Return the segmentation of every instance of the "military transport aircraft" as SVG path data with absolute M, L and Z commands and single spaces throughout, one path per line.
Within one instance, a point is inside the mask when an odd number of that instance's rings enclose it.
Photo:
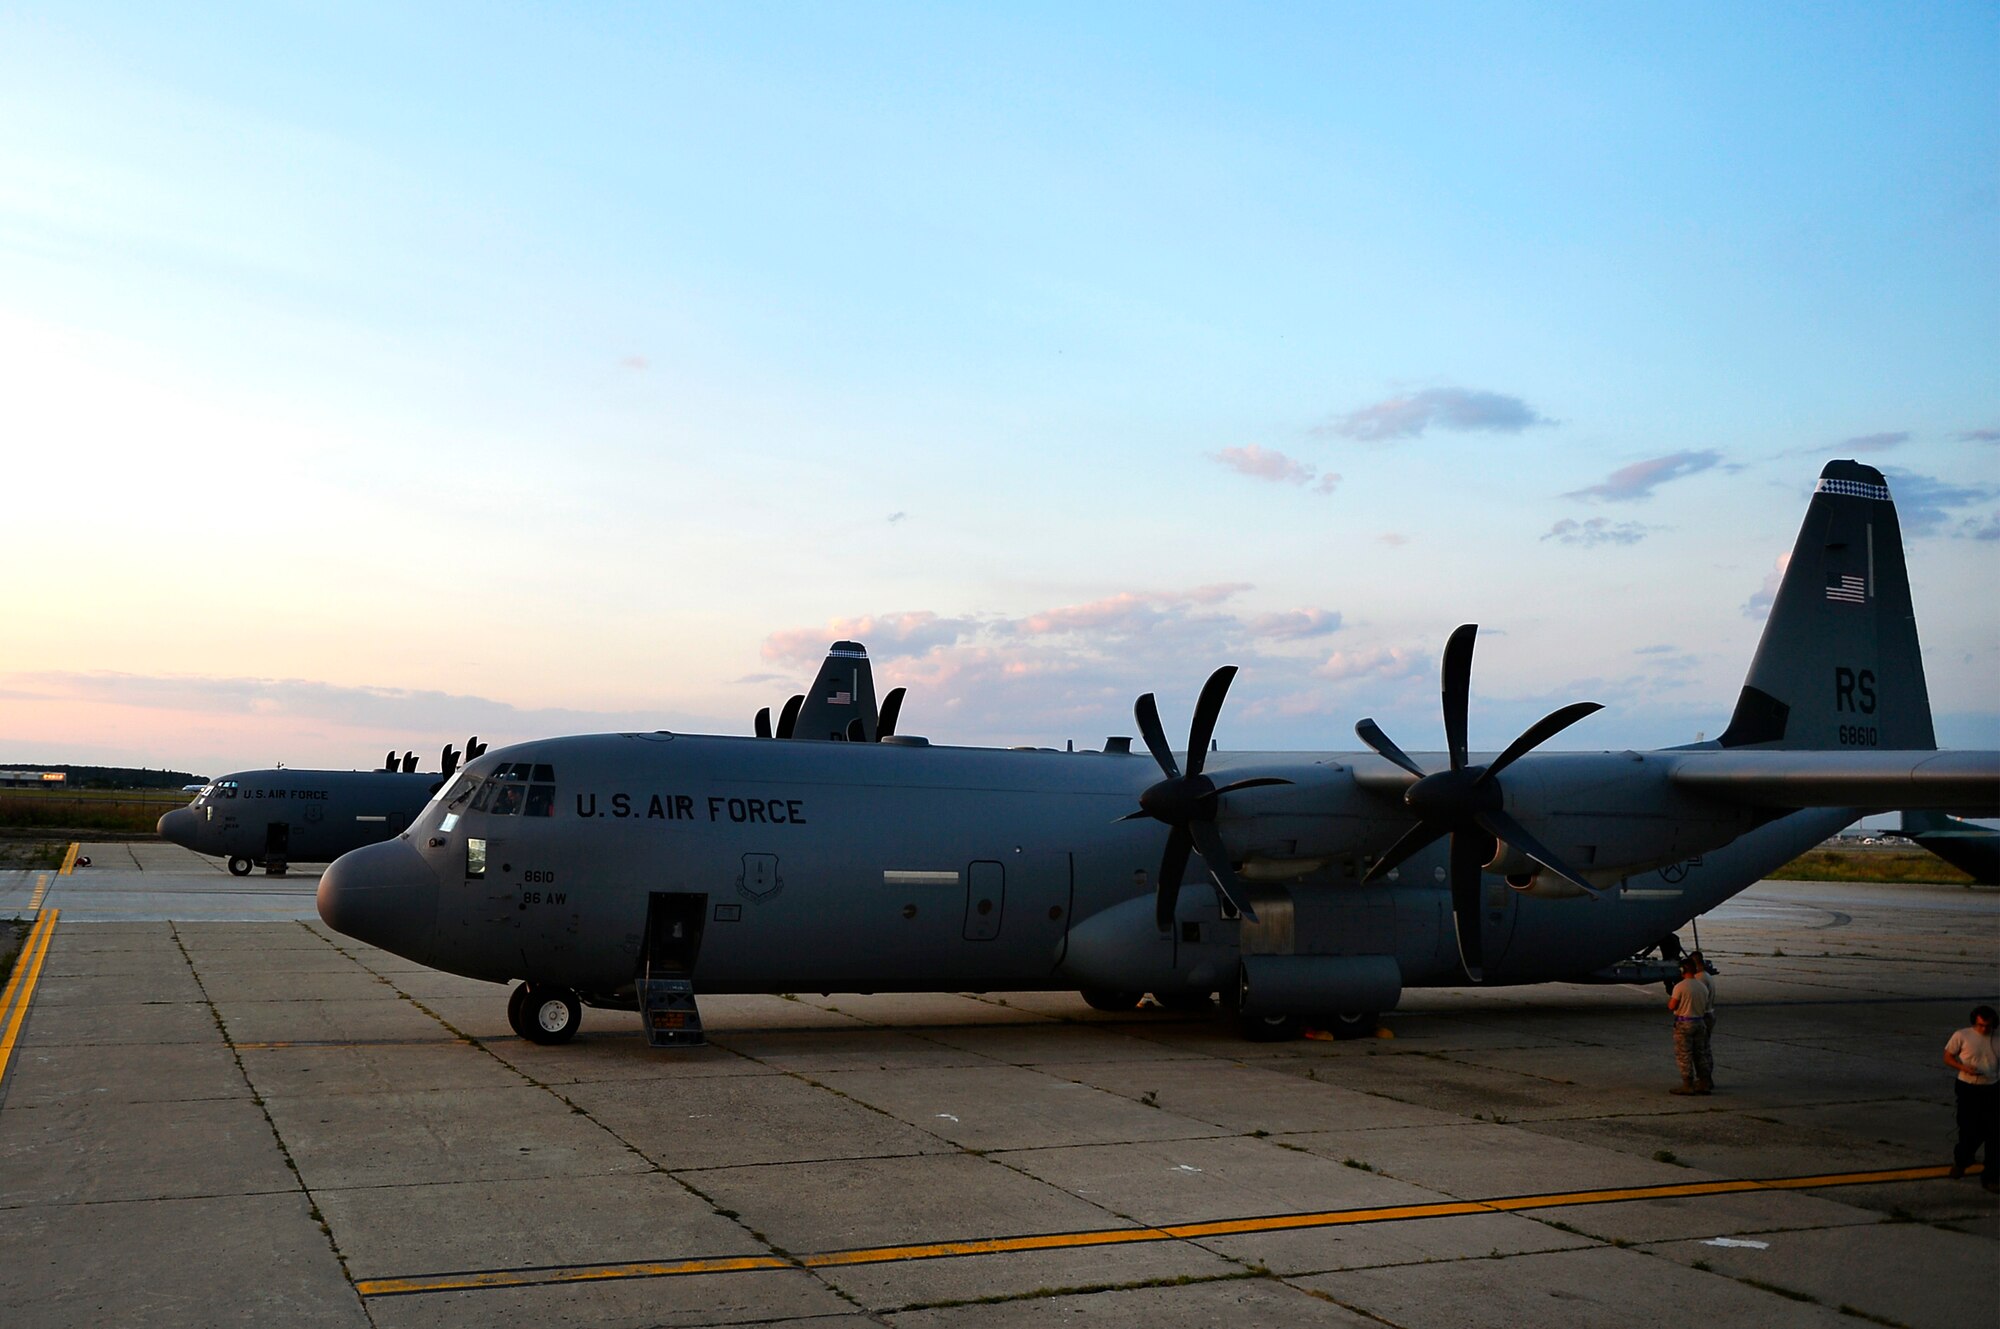
M 279 768 L 231 773 L 201 786 L 189 806 L 164 813 L 155 826 L 161 837 L 201 854 L 227 858 L 230 873 L 243 877 L 256 865 L 281 874 L 289 861 L 330 862 L 350 850 L 399 836 L 456 769 L 462 755 L 448 743 L 440 754 L 441 775 L 418 772 L 415 753 L 389 754 L 382 770 L 342 771 Z M 474 760 L 487 750 L 475 735 L 468 740 L 464 756 Z
M 1233 669 L 1217 670 L 1197 701 L 1184 758 L 1171 749 L 1150 693 L 1134 709 L 1150 759 L 1114 739 L 1099 753 L 938 747 L 902 734 L 863 744 L 638 733 L 561 738 L 507 747 L 470 764 L 398 838 L 343 855 L 320 880 L 317 909 L 333 929 L 438 969 L 515 986 L 509 1020 L 526 1039 L 561 1043 L 578 1030 L 582 1004 L 638 1011 L 655 1044 L 700 1042 L 699 993 L 1078 989 L 1094 1007 L 1132 1008 L 1147 994 L 1203 1008 L 1219 990 L 1253 1037 L 1285 1036 L 1303 1015 L 1357 1030 L 1397 1004 L 1404 986 L 1658 980 L 1665 967 L 1633 957 L 1869 809 L 1928 808 L 1989 815 L 2000 811 L 2000 752 L 1937 752 L 1895 506 L 1880 472 L 1852 461 L 1825 467 L 1729 726 L 1717 741 L 1654 752 L 1545 753 L 1534 750 L 1596 705 L 1562 707 L 1492 757 L 1466 751 L 1472 626 L 1454 632 L 1442 668 L 1446 754 L 1411 758 L 1368 719 L 1355 727 L 1372 752 L 1339 754 L 1214 753 L 1209 744 Z
M 1970 875 L 1977 884 L 2000 884 L 2000 831 L 1940 813 L 1920 811 L 1904 811 L 1899 832 L 1926 850 Z

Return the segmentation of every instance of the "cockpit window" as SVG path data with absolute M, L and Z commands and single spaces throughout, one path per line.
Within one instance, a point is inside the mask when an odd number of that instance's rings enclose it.
M 470 810 L 496 816 L 524 815 L 542 817 L 553 817 L 556 804 L 556 786 L 552 764 L 517 762 L 502 765 L 478 789 L 470 802 Z
M 214 788 L 215 797 L 232 799 L 238 796 L 238 782 L 233 780 L 217 781 Z

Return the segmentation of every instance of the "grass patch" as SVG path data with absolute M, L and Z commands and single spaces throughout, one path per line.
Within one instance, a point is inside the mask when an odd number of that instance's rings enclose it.
M 1767 876 L 1772 879 L 1903 883 L 1972 884 L 1972 876 L 1915 846 L 1863 847 L 1852 849 L 1813 848 Z
M 1662 1149 L 1654 1152 L 1652 1156 L 1653 1161 L 1676 1166 L 1686 1166 L 1672 1150 Z
M 32 920 L 22 919 L 0 921 L 0 987 L 3 987 L 12 974 L 13 967 L 32 925 Z
M 21 790 L 0 791 L 0 829 L 106 832 L 122 834 L 153 834 L 159 817 L 167 811 L 187 806 L 192 795 L 178 790 Z
M 4 837 L 4 833 L 0 833 L 0 870 L 30 870 L 59 868 L 66 853 L 69 841 L 29 835 L 24 837 Z

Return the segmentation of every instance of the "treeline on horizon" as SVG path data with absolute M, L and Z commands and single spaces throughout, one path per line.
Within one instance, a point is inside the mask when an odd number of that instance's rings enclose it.
M 119 789 L 165 789 L 178 790 L 181 786 L 205 780 L 203 776 L 184 771 L 30 762 L 0 761 L 0 770 L 23 770 L 60 772 L 66 775 L 66 788 Z

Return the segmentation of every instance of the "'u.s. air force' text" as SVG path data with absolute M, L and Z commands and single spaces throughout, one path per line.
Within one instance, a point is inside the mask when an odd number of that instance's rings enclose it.
M 630 794 L 618 792 L 607 795 L 601 805 L 598 793 L 576 794 L 576 816 L 583 818 L 643 819 L 680 821 L 701 820 L 752 824 L 805 825 L 807 820 L 801 799 L 715 796 L 693 796 L 682 794 Z

